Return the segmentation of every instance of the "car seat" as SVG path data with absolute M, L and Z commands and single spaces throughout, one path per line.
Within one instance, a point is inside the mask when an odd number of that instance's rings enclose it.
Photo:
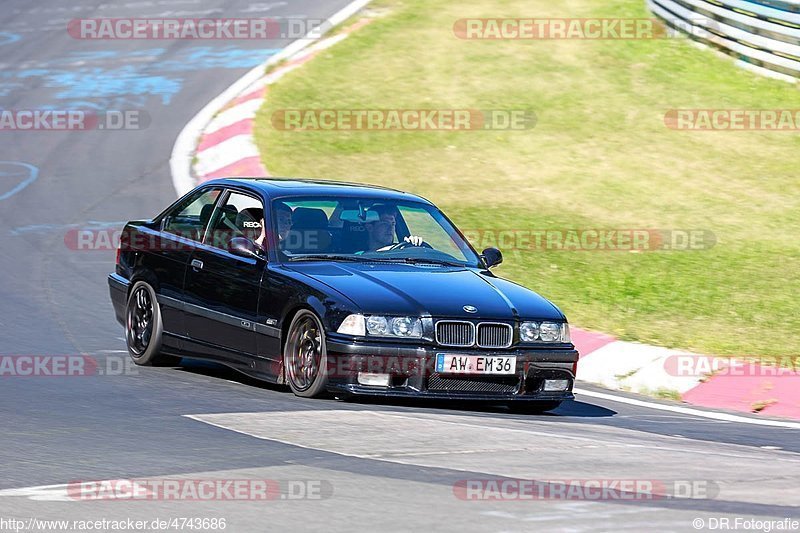
M 332 240 L 331 234 L 328 230 L 328 218 L 323 209 L 298 207 L 292 213 L 292 227 L 287 236 L 284 245 L 284 250 L 289 252 L 302 254 L 325 253 L 329 251 Z

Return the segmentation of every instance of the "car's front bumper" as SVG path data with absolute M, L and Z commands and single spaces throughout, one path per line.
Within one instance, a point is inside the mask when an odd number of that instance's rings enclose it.
M 572 390 L 578 353 L 574 348 L 552 349 L 527 349 L 485 350 L 445 348 L 399 344 L 353 342 L 343 339 L 329 338 L 327 342 L 328 360 L 328 391 L 345 395 L 358 395 L 388 397 L 418 397 L 454 400 L 509 401 L 560 401 L 574 398 Z M 436 355 L 441 353 L 464 355 L 511 355 L 516 357 L 516 371 L 514 375 L 502 376 L 439 374 L 435 368 Z M 390 374 L 389 386 L 370 386 L 359 383 L 358 375 L 362 373 Z M 544 391 L 545 379 L 568 380 L 568 388 L 562 391 Z

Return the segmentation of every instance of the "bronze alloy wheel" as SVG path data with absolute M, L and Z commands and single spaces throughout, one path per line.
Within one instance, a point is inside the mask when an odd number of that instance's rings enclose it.
M 291 324 L 284 350 L 284 358 L 287 382 L 294 393 L 299 396 L 306 397 L 314 397 L 320 395 L 324 390 L 327 383 L 327 370 L 326 365 L 327 355 L 324 330 L 318 318 L 311 311 L 301 310 L 294 318 Z

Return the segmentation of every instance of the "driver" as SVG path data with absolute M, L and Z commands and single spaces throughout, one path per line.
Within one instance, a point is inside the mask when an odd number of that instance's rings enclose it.
M 366 251 L 385 251 L 395 244 L 394 241 L 397 213 L 396 208 L 383 204 L 372 205 L 369 212 L 377 212 L 379 216 L 379 220 L 365 224 L 368 236 L 368 247 Z M 404 242 L 410 243 L 414 246 L 421 246 L 423 242 L 422 237 L 411 235 L 404 238 Z

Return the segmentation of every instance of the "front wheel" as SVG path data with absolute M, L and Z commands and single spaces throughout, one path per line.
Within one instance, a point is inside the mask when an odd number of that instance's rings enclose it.
M 128 298 L 125 327 L 126 333 L 126 342 L 130 356 L 136 365 L 175 365 L 179 362 L 180 358 L 160 353 L 163 331 L 160 309 L 154 289 L 147 283 L 139 280 L 133 287 Z
M 315 314 L 307 310 L 301 310 L 294 317 L 289 328 L 286 342 L 284 348 L 284 365 L 286 380 L 295 395 L 308 398 L 317 397 L 324 392 L 328 381 L 327 354 L 324 330 L 320 321 Z
M 562 401 L 516 401 L 514 402 L 509 402 L 508 407 L 511 412 L 519 414 L 542 414 L 546 412 L 551 411 L 557 408 L 561 405 Z

